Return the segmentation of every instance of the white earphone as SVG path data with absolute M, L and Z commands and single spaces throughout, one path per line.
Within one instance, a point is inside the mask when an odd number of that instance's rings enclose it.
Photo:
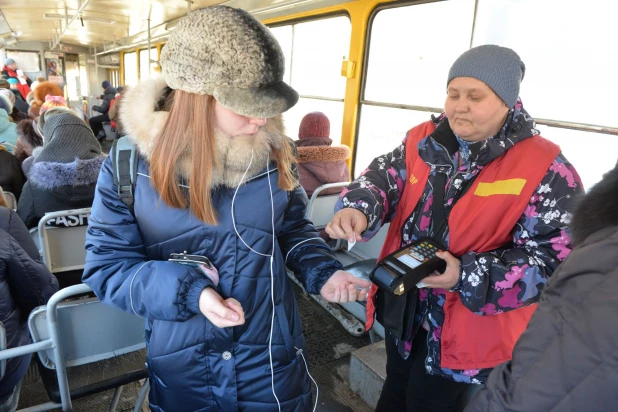
M 272 340 L 274 325 L 275 310 L 274 289 L 274 271 L 273 267 L 274 261 L 275 243 L 276 241 L 274 219 L 274 205 L 272 187 L 270 179 L 270 164 L 267 157 L 267 177 L 270 191 L 271 209 L 272 241 L 272 248 L 270 254 L 261 253 L 253 249 L 247 244 L 239 233 L 235 225 L 234 208 L 234 204 L 237 193 L 251 167 L 254 157 L 254 152 L 252 148 L 251 158 L 248 166 L 236 188 L 232 201 L 231 208 L 231 215 L 235 233 L 245 246 L 253 252 L 261 256 L 270 257 L 271 285 L 271 295 L 272 309 L 271 324 L 269 342 L 269 355 L 271 375 L 271 384 L 272 392 L 278 405 L 279 412 L 281 412 L 281 407 L 280 402 L 276 394 L 274 384 L 274 375 L 272 355 Z M 307 362 L 301 349 L 294 347 L 302 357 L 309 377 L 316 387 L 316 398 L 313 411 L 316 412 L 319 394 L 319 388 L 316 382 L 310 374 Z M 290 251 L 300 244 L 312 239 L 307 239 L 292 247 Z

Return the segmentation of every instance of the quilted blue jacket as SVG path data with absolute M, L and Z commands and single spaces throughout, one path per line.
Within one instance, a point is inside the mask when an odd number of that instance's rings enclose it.
M 272 339 L 272 360 L 274 372 L 274 389 L 284 411 L 304 411 L 313 409 L 310 382 L 302 355 L 306 358 L 305 341 L 293 290 L 286 273 L 286 264 L 302 282 L 309 293 L 318 294 L 326 279 L 342 266 L 305 217 L 307 198 L 302 187 L 290 193 L 277 187 L 278 174 L 273 163 L 269 177 L 265 169 L 241 186 L 232 205 L 235 188 L 219 187 L 212 191 L 212 200 L 218 212 L 218 225 L 210 226 L 200 221 L 188 210 L 171 208 L 164 204 L 150 183 L 148 162 L 140 157 L 135 193 L 134 215 L 119 199 L 113 177 L 110 158 L 104 162 L 98 182 L 86 241 L 87 257 L 83 279 L 104 302 L 146 318 L 147 361 L 151 381 L 150 402 L 152 411 L 226 411 L 247 410 L 274 411 L 278 409 L 271 387 L 271 372 L 269 358 L 269 340 L 272 314 L 271 283 L 272 215 L 274 219 L 276 240 L 272 261 L 275 307 L 274 329 Z M 204 287 L 213 287 L 224 298 L 233 297 L 241 303 L 246 317 L 245 324 L 231 328 L 217 328 L 199 312 L 198 299 Z M 217 286 L 207 277 L 191 267 L 168 261 L 170 254 L 185 252 L 208 257 L 218 269 L 221 280 Z M 238 232 L 246 244 L 260 254 L 252 252 L 234 232 L 232 212 Z M 272 187 L 273 212 L 268 178 Z

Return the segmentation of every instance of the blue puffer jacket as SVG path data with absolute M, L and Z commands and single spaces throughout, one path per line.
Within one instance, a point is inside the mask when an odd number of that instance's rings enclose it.
M 341 265 L 305 216 L 307 197 L 302 187 L 288 193 L 277 186 L 278 174 L 272 162 L 270 176 L 264 171 L 255 173 L 238 189 L 232 210 L 232 201 L 236 188 L 220 185 L 212 190 L 212 201 L 218 211 L 218 226 L 209 226 L 198 220 L 190 211 L 168 207 L 150 184 L 148 161 L 140 157 L 135 192 L 134 216 L 118 198 L 109 158 L 102 166 L 89 223 L 86 265 L 83 279 L 102 301 L 146 318 L 147 360 L 151 379 L 150 406 L 153 411 L 278 411 L 271 387 L 269 344 L 272 311 L 271 292 L 271 266 L 274 279 L 275 314 L 272 341 L 272 357 L 275 391 L 283 411 L 306 411 L 312 409 L 311 388 L 303 357 L 307 358 L 304 336 L 292 287 L 286 273 L 286 266 L 293 270 L 310 293 L 318 294 L 324 283 Z M 199 312 L 198 297 L 205 287 L 212 287 L 224 298 L 232 297 L 239 301 L 244 309 L 246 321 L 242 326 L 218 329 Z M 207 256 L 219 270 L 220 280 L 216 287 L 210 279 L 194 268 L 168 261 L 171 253 L 187 253 Z M 148 146 L 143 137 L 136 137 L 135 123 L 124 121 L 143 154 Z M 273 216 L 276 236 L 272 265 L 270 256 L 273 244 L 271 220 Z M 157 127 L 140 113 L 140 122 L 146 122 L 153 131 Z M 246 244 L 236 235 L 232 219 L 232 212 L 238 232 Z M 142 110 L 144 104 L 130 105 L 135 110 Z M 252 252 L 246 245 L 265 256 Z M 132 93 L 143 96 L 138 89 Z
M 26 320 L 31 310 L 38 306 L 45 304 L 48 300 L 58 289 L 58 281 L 49 271 L 41 259 L 36 246 L 30 236 L 28 230 L 15 212 L 4 207 L 0 207 L 0 320 L 6 329 L 7 347 L 12 348 L 31 343 Z M 17 383 L 22 379 L 26 372 L 30 363 L 30 355 L 8 360 L 5 375 L 0 382 L 0 398 L 12 392 Z

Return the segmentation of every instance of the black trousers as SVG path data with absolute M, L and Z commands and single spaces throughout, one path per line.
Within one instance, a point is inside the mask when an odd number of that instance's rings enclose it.
M 475 385 L 451 381 L 439 376 L 426 374 L 425 363 L 428 352 L 427 345 L 427 336 L 428 332 L 421 327 L 414 339 L 411 353 L 405 361 L 398 352 L 394 339 L 387 332 L 385 341 L 387 356 L 387 376 L 375 412 L 458 412 L 463 410 L 467 396 L 466 392 L 470 389 L 474 390 Z
M 108 114 L 103 114 L 96 116 L 92 117 L 89 119 L 89 123 L 94 135 L 97 136 L 100 131 L 103 130 L 103 122 L 109 122 L 110 120 Z

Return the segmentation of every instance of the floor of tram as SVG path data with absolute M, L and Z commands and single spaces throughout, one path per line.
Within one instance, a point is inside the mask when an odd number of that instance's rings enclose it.
M 349 389 L 349 374 L 350 352 L 370 344 L 369 338 L 366 334 L 360 337 L 350 335 L 339 322 L 308 296 L 304 296 L 300 288 L 294 285 L 301 316 L 305 331 L 309 365 L 311 374 L 319 386 L 319 393 L 317 411 L 324 412 L 367 412 L 372 411 L 363 400 Z M 48 398 L 35 368 L 31 367 L 24 381 L 20 398 L 19 409 L 47 402 Z M 108 391 L 93 396 L 73 401 L 73 410 L 77 412 L 96 412 L 108 410 L 114 391 Z M 136 383 L 124 387 L 117 411 L 132 411 L 136 400 L 140 385 Z M 142 411 L 149 411 L 146 406 Z M 315 387 L 313 387 L 315 401 Z

